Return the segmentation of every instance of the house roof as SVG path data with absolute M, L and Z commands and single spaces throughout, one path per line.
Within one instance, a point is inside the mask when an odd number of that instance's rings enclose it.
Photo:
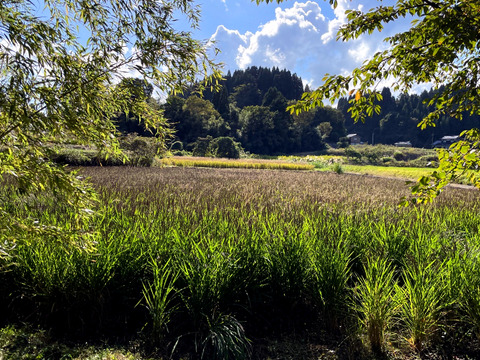
M 441 140 L 446 141 L 455 141 L 459 139 L 459 136 L 457 135 L 453 136 L 443 136 L 441 139 Z
M 411 142 L 409 141 L 402 141 L 400 142 L 395 142 L 394 145 L 397 146 L 412 146 Z

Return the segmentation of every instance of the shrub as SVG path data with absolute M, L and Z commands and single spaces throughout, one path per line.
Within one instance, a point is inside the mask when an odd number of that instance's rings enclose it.
M 380 157 L 381 151 L 381 149 L 375 148 L 366 148 L 364 151 L 364 156 L 370 164 L 374 165 L 377 164 Z
M 78 149 L 62 148 L 55 152 L 52 156 L 52 161 L 53 161 L 59 164 L 77 166 L 84 166 L 93 165 L 95 155 L 90 152 L 84 150 Z
M 207 137 L 203 138 L 199 137 L 193 144 L 193 148 L 192 152 L 193 156 L 203 157 L 210 156 L 210 144 L 213 139 L 209 134 Z
M 320 161 L 315 161 L 310 164 L 314 165 L 315 169 L 323 169 L 327 167 L 327 166 L 324 162 Z
M 353 147 L 350 146 L 345 149 L 345 154 L 347 157 L 349 159 L 356 163 L 362 162 L 361 161 L 362 156 L 360 152 L 353 148 Z
M 235 142 L 233 138 L 229 137 L 225 137 L 213 138 L 210 135 L 204 138 L 199 137 L 194 143 L 190 144 L 192 148 L 192 155 L 200 157 L 206 157 L 229 158 L 236 159 L 240 158 L 241 154 L 245 153 L 243 149 L 238 142 Z
M 417 159 L 411 161 L 408 163 L 412 166 L 419 167 L 437 167 L 438 165 L 438 158 L 435 154 L 435 156 L 429 155 L 424 155 L 426 156 L 422 156 Z
M 142 137 L 138 136 L 135 134 L 130 134 L 120 139 L 120 145 L 122 149 L 127 150 L 128 161 L 126 165 L 139 166 L 144 166 L 148 167 L 152 165 L 155 156 L 159 149 L 154 139 L 150 138 Z
M 393 158 L 397 161 L 401 161 L 405 160 L 405 158 L 404 154 L 400 151 L 395 151 L 393 155 Z
M 174 141 L 170 146 L 170 150 L 173 151 L 182 151 L 184 150 L 183 143 L 180 141 Z
M 337 146 L 340 148 L 347 148 L 349 145 L 349 139 L 346 137 L 340 137 L 338 143 L 337 141 Z
M 224 158 L 232 158 L 236 159 L 240 158 L 240 155 L 243 150 L 239 143 L 235 142 L 233 138 L 229 137 L 221 137 L 211 140 L 209 152 L 215 157 Z
M 79 166 L 122 166 L 126 165 L 131 166 L 151 166 L 153 162 L 157 149 L 156 145 L 152 142 L 139 137 L 135 138 L 131 137 L 128 141 L 121 141 L 121 146 L 127 158 L 123 156 L 111 156 L 107 157 L 102 153 L 94 149 L 84 149 L 64 147 L 52 151 L 50 157 L 53 162 L 64 165 Z
M 76 166 L 96 166 L 100 165 L 107 166 L 116 166 L 125 165 L 122 157 L 113 157 L 111 156 L 107 158 L 101 153 L 96 150 L 90 149 L 91 150 L 68 148 L 61 148 L 52 153 L 51 160 L 58 164 Z
M 90 165 L 92 165 L 96 166 L 100 165 L 105 166 L 119 166 L 130 165 L 139 166 L 138 164 L 134 164 L 130 162 L 126 161 L 125 157 L 119 156 L 110 156 L 107 158 L 102 154 L 97 153 L 97 155 L 94 159 L 94 163 Z
M 339 174 L 343 174 L 344 172 L 344 170 L 340 163 L 334 163 L 332 167 L 332 169 L 335 173 Z
M 179 150 L 175 151 L 172 151 L 172 155 L 175 156 L 189 156 L 193 155 L 189 152 L 185 150 Z

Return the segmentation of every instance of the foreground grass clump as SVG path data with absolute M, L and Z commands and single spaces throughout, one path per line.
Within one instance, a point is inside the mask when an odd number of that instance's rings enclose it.
M 399 359 L 430 353 L 474 358 L 479 355 L 476 335 L 480 327 L 478 305 L 478 265 L 480 211 L 477 191 L 450 188 L 431 206 L 419 208 L 397 208 L 397 202 L 409 192 L 403 181 L 331 173 L 234 169 L 162 168 L 112 168 L 82 168 L 81 175 L 90 177 L 100 196 L 99 210 L 94 222 L 81 234 L 89 236 L 89 247 L 61 240 L 54 232 L 40 239 L 31 234 L 15 239 L 4 236 L 0 242 L 0 303 L 5 311 L 0 314 L 0 323 L 26 322 L 49 329 L 50 336 L 74 339 L 112 339 L 125 344 L 136 338 L 143 350 L 161 358 L 245 359 L 290 358 L 284 345 L 301 338 L 305 349 L 314 349 L 307 354 L 296 351 L 298 358 L 317 359 L 333 352 L 335 358 L 369 358 L 371 349 Z M 38 194 L 34 199 L 11 193 L 5 186 L 1 195 L 2 205 L 11 212 L 19 212 L 52 225 L 71 222 L 67 204 L 53 202 L 48 194 Z
M 34 360 L 39 359 L 61 359 L 84 360 L 148 360 L 139 353 L 122 347 L 111 347 L 103 345 L 90 346 L 87 344 L 74 344 L 60 341 L 44 330 L 28 327 L 22 327 L 8 326 L 0 330 L 0 358 L 5 360 L 10 359 Z
M 397 303 L 395 297 L 395 286 L 394 273 L 391 266 L 388 262 L 388 258 L 373 258 L 368 258 L 364 267 L 365 277 L 360 279 L 357 285 L 356 289 L 358 300 L 358 311 L 360 315 L 360 320 L 363 327 L 366 332 L 373 351 L 377 353 L 381 352 L 385 342 L 385 333 L 391 325 L 397 308 Z

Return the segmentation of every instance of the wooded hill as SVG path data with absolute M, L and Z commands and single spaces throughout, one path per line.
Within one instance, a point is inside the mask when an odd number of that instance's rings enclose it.
M 221 84 L 219 92 L 205 92 L 202 99 L 192 92 L 187 93 L 182 96 L 170 96 L 164 105 L 165 115 L 176 130 L 176 139 L 182 143 L 184 149 L 191 150 L 199 138 L 207 138 L 230 137 L 239 142 L 245 150 L 253 153 L 270 155 L 319 151 L 325 149 L 326 143 L 346 146 L 346 134 L 357 133 L 365 143 L 373 143 L 393 144 L 400 141 L 410 141 L 414 146 L 430 148 L 433 142 L 446 135 L 457 135 L 463 130 L 480 126 L 479 117 L 465 114 L 462 122 L 444 115 L 438 122 L 437 126 L 422 130 L 417 127 L 418 122 L 429 113 L 428 101 L 434 94 L 434 90 L 424 91 L 421 95 L 411 94 L 402 94 L 395 98 L 388 87 L 382 90 L 381 112 L 369 118 L 363 123 L 354 123 L 348 112 L 349 99 L 341 98 L 336 109 L 328 106 L 298 115 L 291 115 L 285 110 L 288 105 L 301 98 L 303 92 L 311 91 L 308 86 L 304 86 L 301 78 L 289 71 L 276 68 L 251 67 L 245 70 L 238 70 L 233 73 L 228 72 Z
M 402 141 L 410 141 L 414 147 L 419 147 L 430 148 L 433 142 L 444 136 L 454 135 L 458 135 L 464 130 L 480 127 L 480 118 L 477 114 L 472 116 L 465 112 L 461 121 L 455 118 L 448 116 L 441 116 L 435 127 L 428 127 L 423 131 L 417 126 L 420 120 L 427 116 L 427 114 L 434 109 L 428 105 L 428 100 L 432 98 L 436 93 L 434 90 L 424 91 L 419 95 L 415 94 L 402 94 L 396 98 L 392 94 L 390 88 L 384 88 L 381 93 L 383 98 L 382 101 L 378 102 L 381 107 L 381 112 L 366 119 L 365 123 L 354 123 L 348 112 L 349 104 L 349 99 L 341 98 L 338 103 L 338 108 L 346 118 L 345 125 L 349 133 L 355 133 L 361 136 L 363 142 L 371 143 L 373 134 L 374 143 L 391 144 Z
M 345 120 L 341 112 L 335 109 L 328 107 L 294 117 L 285 111 L 290 102 L 300 99 L 303 92 L 309 90 L 304 88 L 301 78 L 285 70 L 252 67 L 245 70 L 239 70 L 227 74 L 222 82 L 220 92 L 206 92 L 203 98 L 188 93 L 185 97 L 173 96 L 169 97 L 164 105 L 165 115 L 175 127 L 177 136 L 187 149 L 198 139 L 209 135 L 214 138 L 228 136 L 240 142 L 245 150 L 258 154 L 281 154 L 297 152 L 316 151 L 324 149 L 326 142 L 337 142 L 346 135 Z

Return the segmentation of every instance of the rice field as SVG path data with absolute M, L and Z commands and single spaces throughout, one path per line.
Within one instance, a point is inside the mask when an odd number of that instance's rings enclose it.
M 480 329 L 480 276 L 479 193 L 475 190 L 449 188 L 429 207 L 397 207 L 400 198 L 409 194 L 404 181 L 346 174 L 316 172 L 166 167 L 162 168 L 105 168 L 80 169 L 98 190 L 100 199 L 94 221 L 84 230 L 85 246 L 61 240 L 53 233 L 40 239 L 31 234 L 13 242 L 0 241 L 0 303 L 4 310 L 0 315 L 0 324 L 26 322 L 75 339 L 105 338 L 126 341 L 139 336 L 141 344 L 159 358 L 190 359 L 319 359 L 370 359 L 378 353 L 393 359 L 403 359 L 450 356 L 459 359 L 478 358 Z M 41 222 L 57 225 L 70 223 L 68 205 L 52 199 L 50 194 L 39 194 L 34 198 L 10 192 L 4 186 L 1 199 L 8 210 L 21 212 Z M 294 342 L 296 355 L 284 349 Z
M 200 157 L 169 157 L 160 159 L 160 166 L 167 166 L 190 167 L 224 168 L 262 169 L 273 170 L 312 170 L 316 167 L 312 164 L 300 163 L 295 163 L 278 160 L 246 159 L 223 159 Z
M 265 169 L 268 170 L 309 170 L 330 171 L 337 172 L 335 166 L 342 169 L 342 172 L 388 177 L 392 177 L 409 180 L 416 180 L 421 177 L 431 174 L 433 170 L 429 168 L 405 167 L 366 165 L 357 165 L 345 164 L 345 159 L 339 156 L 323 155 L 325 156 L 309 156 L 305 157 L 285 156 L 280 156 L 276 159 L 220 159 L 200 157 L 168 157 L 158 160 L 158 165 L 163 166 L 192 167 L 221 168 Z
M 432 173 L 433 169 L 429 168 L 402 167 L 391 167 L 368 165 L 342 165 L 345 171 L 348 172 L 369 175 L 388 177 L 393 177 L 415 181 L 423 176 L 427 176 Z

